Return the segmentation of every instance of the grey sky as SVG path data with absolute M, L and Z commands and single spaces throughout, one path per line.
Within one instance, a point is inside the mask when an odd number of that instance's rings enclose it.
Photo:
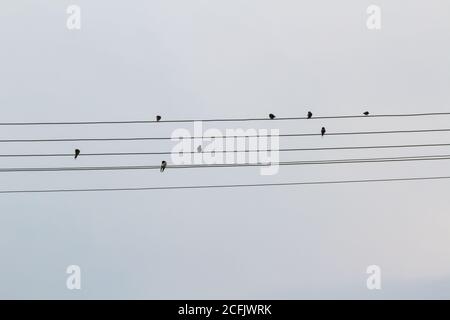
M 158 113 L 167 119 L 234 117 L 262 117 L 272 112 L 279 116 L 304 116 L 309 109 L 318 115 L 360 114 L 367 109 L 375 114 L 450 111 L 450 4 L 447 0 L 346 1 L 184 0 L 85 1 L 16 0 L 0 2 L 0 121 L 65 121 L 151 119 Z M 450 298 L 450 226 L 448 181 L 431 182 L 220 190 L 197 190 L 120 193 L 0 195 L 0 298 L 205 298 Z M 0 173 L 0 189 L 67 188 L 249 183 L 450 175 L 447 161 L 434 162 L 291 167 L 282 167 L 278 175 L 263 177 L 256 168 L 207 169 L 155 172 Z M 318 132 L 323 125 L 333 131 L 447 128 L 450 117 L 435 118 L 338 120 L 301 122 L 249 123 L 242 126 L 260 128 L 280 128 L 281 133 Z M 0 127 L 1 138 L 148 136 L 166 136 L 181 125 L 155 125 L 71 127 Z M 84 152 L 171 150 L 172 143 L 162 142 L 0 144 L 0 153 L 71 152 L 76 146 Z M 416 135 L 292 138 L 282 139 L 281 147 L 294 147 L 449 142 L 450 133 Z M 0 159 L 1 167 L 139 164 L 157 164 L 162 160 L 160 156 L 127 158 L 33 159 Z M 282 154 L 280 161 L 356 157 L 450 154 L 444 147 L 431 149 L 313 152 Z M 82 267 L 82 291 L 68 291 L 65 285 L 65 267 L 73 263 Z M 383 290 L 376 292 L 366 290 L 366 266 L 373 264 L 382 267 Z M 382 8 L 382 30 L 370 32 L 366 27 L 366 8 L 373 3 Z M 74 3 L 82 8 L 82 30 L 66 30 L 66 7 Z M 224 130 L 231 124 L 207 124 Z

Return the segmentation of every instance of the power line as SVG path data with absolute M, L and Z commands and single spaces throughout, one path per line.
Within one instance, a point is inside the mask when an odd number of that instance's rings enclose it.
M 381 158 L 346 159 L 328 160 L 300 161 L 294 161 L 274 163 L 254 163 L 232 164 L 205 164 L 183 165 L 167 165 L 166 169 L 183 169 L 206 168 L 223 168 L 246 167 L 267 167 L 273 165 L 285 166 L 308 165 L 321 165 L 344 164 L 369 163 L 401 162 L 420 161 L 427 161 L 450 160 L 450 155 L 438 155 L 436 156 L 419 156 L 403 157 Z M 113 171 L 136 170 L 160 170 L 160 165 L 143 165 L 141 166 L 103 166 L 81 167 L 69 167 L 25 168 L 0 168 L 0 173 L 23 172 L 50 172 L 73 171 Z
M 195 136 L 191 137 L 139 137 L 117 138 L 73 138 L 51 139 L 6 139 L 0 140 L 0 143 L 17 143 L 50 142 L 89 142 L 112 141 L 136 141 L 159 140 L 188 139 L 186 140 L 201 139 L 220 139 L 239 138 L 286 137 L 300 137 L 321 136 L 321 133 L 292 133 L 290 134 L 286 134 L 272 135 L 268 134 L 258 135 L 240 135 L 218 136 L 207 136 L 199 137 Z M 407 130 L 398 130 L 376 131 L 339 132 L 332 132 L 326 133 L 326 136 L 362 135 L 389 134 L 416 133 L 446 132 L 450 132 L 450 128 L 443 128 L 441 129 L 429 129 Z
M 135 120 L 113 121 L 77 121 L 55 122 L 4 122 L 0 123 L 0 126 L 36 126 L 59 125 L 103 125 L 126 124 L 139 124 L 162 123 L 178 123 L 201 122 L 238 122 L 261 121 L 273 121 L 296 120 L 333 119 L 371 118 L 405 117 L 443 116 L 450 115 L 450 112 L 430 112 L 428 113 L 416 113 L 394 114 L 375 114 L 367 116 L 363 115 L 347 115 L 325 116 L 316 116 L 309 119 L 306 117 L 278 117 L 274 119 L 264 118 L 226 118 L 204 119 L 186 119 L 162 120 L 158 121 L 154 120 Z
M 206 154 L 239 153 L 266 152 L 282 152 L 305 151 L 349 150 L 370 149 L 384 149 L 407 148 L 436 147 L 441 147 L 450 146 L 450 143 L 442 143 L 438 144 L 417 144 L 395 145 L 385 145 L 363 146 L 354 146 L 332 147 L 302 148 L 285 148 L 275 149 L 253 150 L 230 150 L 206 151 L 196 152 L 198 151 L 179 152 L 179 154 Z M 169 155 L 174 154 L 177 152 L 167 151 L 160 152 L 122 152 L 88 153 L 82 153 L 79 157 L 108 156 L 130 156 L 153 155 Z M 74 153 L 47 153 L 43 154 L 0 154 L 0 158 L 37 157 L 74 157 Z
M 421 177 L 399 178 L 375 179 L 349 180 L 325 181 L 294 182 L 278 183 L 243 184 L 215 185 L 182 186 L 150 187 L 140 187 L 118 188 L 103 188 L 81 189 L 57 189 L 35 190 L 6 190 L 0 191 L 0 194 L 13 194 L 36 193 L 57 193 L 80 192 L 101 192 L 124 191 L 143 191 L 166 190 L 200 189 L 229 188 L 265 187 L 288 186 L 324 185 L 344 184 L 361 183 L 401 182 L 414 181 L 449 180 L 450 176 L 435 176 L 433 177 Z

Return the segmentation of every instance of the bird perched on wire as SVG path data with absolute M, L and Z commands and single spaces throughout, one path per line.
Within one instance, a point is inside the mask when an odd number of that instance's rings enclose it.
M 277 117 L 273 114 L 269 114 L 269 118 L 272 120 L 276 118 Z
M 77 159 L 80 154 L 81 151 L 79 149 L 75 149 L 75 154 L 74 158 Z
M 197 152 L 200 153 L 202 152 L 202 147 L 200 144 L 197 149 Z
M 307 119 L 311 119 L 313 115 L 311 111 L 310 110 L 307 114 Z
M 167 165 L 167 162 L 166 161 L 162 161 L 160 169 L 161 174 L 163 172 L 164 172 L 165 169 Z
M 162 119 L 160 115 L 157 115 L 156 118 L 157 123 L 158 122 Z
M 321 136 L 323 137 L 325 135 L 326 131 L 325 127 L 322 127 L 321 132 Z
M 366 116 L 369 116 L 370 113 L 367 111 L 366 110 L 363 114 Z

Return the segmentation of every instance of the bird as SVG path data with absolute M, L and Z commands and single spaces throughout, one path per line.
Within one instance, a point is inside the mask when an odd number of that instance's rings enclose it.
M 164 172 L 165 169 L 167 165 L 167 162 L 166 161 L 162 161 L 160 169 L 161 174 L 163 172 Z
M 370 113 L 367 111 L 366 110 L 363 114 L 366 116 L 369 116 Z
M 325 127 L 322 127 L 321 132 L 321 136 L 323 137 L 325 135 L 326 131 Z
M 202 147 L 200 144 L 197 149 L 197 152 L 200 153 L 202 152 Z
M 157 115 L 156 118 L 157 123 L 158 122 L 162 119 L 160 115 Z
M 269 114 L 269 118 L 272 120 L 276 118 L 277 117 L 273 114 Z
M 313 115 L 311 111 L 310 110 L 307 114 L 307 118 L 310 119 L 311 119 Z
M 79 149 L 75 149 L 75 154 L 74 158 L 77 159 L 77 158 L 80 154 L 81 151 Z

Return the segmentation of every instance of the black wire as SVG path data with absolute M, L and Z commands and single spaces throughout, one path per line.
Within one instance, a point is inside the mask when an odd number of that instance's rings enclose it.
M 294 161 L 274 163 L 254 163 L 232 164 L 211 164 L 177 165 L 167 165 L 165 169 L 182 169 L 205 168 L 221 168 L 244 167 L 259 167 L 275 165 L 283 166 L 296 165 L 319 165 L 342 164 L 367 163 L 399 162 L 410 161 L 427 161 L 450 160 L 450 155 L 437 155 L 435 156 L 419 156 L 403 157 L 381 158 L 346 159 L 330 160 L 298 161 Z M 49 172 L 72 171 L 112 171 L 135 170 L 153 170 L 160 169 L 161 165 L 149 165 L 147 166 L 109 166 L 87 167 L 71 167 L 39 168 L 0 168 L 0 173 L 21 172 Z
M 140 187 L 118 188 L 103 188 L 81 189 L 58 189 L 36 190 L 6 190 L 0 191 L 0 194 L 43 193 L 55 193 L 78 192 L 99 192 L 122 191 L 140 191 L 163 190 L 201 189 L 226 188 L 260 187 L 289 186 L 322 185 L 344 184 L 357 183 L 369 183 L 392 182 L 420 181 L 431 180 L 446 180 L 450 179 L 450 176 L 437 176 L 433 177 L 422 177 L 400 178 L 374 179 L 350 180 L 326 181 L 295 182 L 277 183 L 244 184 L 214 185 L 183 186 L 150 187 Z
M 119 138 L 73 138 L 51 139 L 6 139 L 0 140 L 0 143 L 13 143 L 36 142 L 77 142 L 100 141 L 134 141 L 157 140 L 187 139 L 189 140 L 196 139 L 216 139 L 220 138 L 224 139 L 235 138 L 280 137 L 298 137 L 321 136 L 321 133 L 292 133 L 294 134 L 265 135 L 249 135 L 217 136 L 189 137 L 177 137 L 173 138 L 169 137 L 141 137 Z M 376 131 L 345 132 L 332 132 L 325 134 L 328 136 L 357 135 L 386 134 L 413 133 L 442 132 L 450 132 L 450 128 L 445 128 L 441 129 L 429 129 L 407 130 Z
M 397 114 L 375 114 L 367 116 L 363 115 L 348 115 L 326 116 L 316 116 L 309 119 L 306 117 L 278 117 L 274 119 L 264 118 L 231 118 L 201 119 L 190 119 L 168 120 L 163 120 L 159 121 L 153 120 L 136 120 L 114 121 L 80 121 L 58 122 L 6 122 L 0 123 L 0 126 L 34 126 L 57 125 L 86 125 L 133 124 L 165 123 L 175 123 L 200 122 L 237 122 L 260 121 L 296 120 L 332 119 L 370 118 L 404 117 L 442 116 L 450 115 L 450 112 L 432 112 L 428 113 L 419 113 Z
M 240 153 L 263 152 L 272 152 L 311 151 L 341 150 L 375 149 L 407 148 L 434 147 L 439 147 L 450 146 L 450 143 L 443 143 L 441 144 L 427 144 L 393 145 L 358 146 L 330 147 L 306 148 L 286 148 L 276 149 L 254 150 L 230 150 L 208 151 L 204 151 L 198 152 L 194 151 L 184 152 L 178 152 L 181 154 L 201 154 Z M 122 152 L 100 153 L 83 153 L 78 157 L 105 156 L 129 156 L 152 155 L 170 155 L 176 152 L 165 151 L 163 152 Z M 49 153 L 47 154 L 0 154 L 0 157 L 10 158 L 21 157 L 74 157 L 74 153 Z

